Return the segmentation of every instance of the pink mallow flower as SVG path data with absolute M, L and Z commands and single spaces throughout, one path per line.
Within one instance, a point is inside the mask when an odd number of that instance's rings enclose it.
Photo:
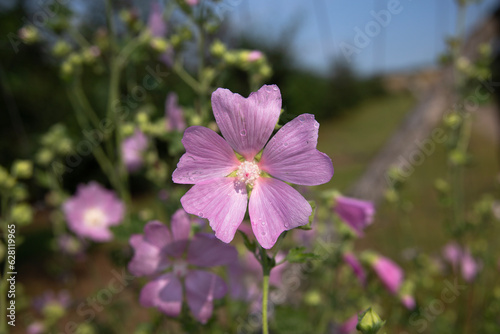
M 159 2 L 155 1 L 151 5 L 150 13 L 148 19 L 148 27 L 153 37 L 164 37 L 167 31 L 167 26 L 164 20 L 161 8 Z
M 123 140 L 121 147 L 123 160 L 126 167 L 129 172 L 133 172 L 138 170 L 142 166 L 144 161 L 143 156 L 144 151 L 148 148 L 148 138 L 143 132 L 138 129 L 136 129 L 133 135 Z
M 247 61 L 250 62 L 255 62 L 263 58 L 263 54 L 262 52 L 257 50 L 252 50 L 254 51 L 250 51 L 247 56 Z
M 45 333 L 46 329 L 46 328 L 42 321 L 36 321 L 32 323 L 27 327 L 26 332 L 28 334 L 41 334 Z
M 248 206 L 253 232 L 261 246 L 267 249 L 271 248 L 283 231 L 307 224 L 312 211 L 311 207 L 305 198 L 297 191 L 285 182 L 311 186 L 326 183 L 332 178 L 334 170 L 330 158 L 316 149 L 319 125 L 311 114 L 303 114 L 286 124 L 269 140 L 279 118 L 281 109 L 281 96 L 279 88 L 275 85 L 266 85 L 246 98 L 225 89 L 219 88 L 212 94 L 212 105 L 216 122 L 224 138 L 208 128 L 197 126 L 186 128 L 182 141 L 187 151 L 181 158 L 172 176 L 174 183 L 195 184 L 180 200 L 186 212 L 208 219 L 216 237 L 227 243 L 232 240 L 245 215 Z M 263 149 L 260 159 L 256 155 Z M 247 193 L 252 188 L 250 199 Z
M 229 284 L 230 288 L 230 294 L 232 298 L 237 299 L 251 301 L 256 301 L 256 298 L 260 302 L 261 293 L 260 286 L 263 274 L 261 265 L 252 253 L 246 252 L 244 257 L 235 262 L 228 267 Z M 282 279 L 283 273 L 286 268 L 286 262 L 284 262 L 271 269 L 269 280 L 270 286 L 279 287 L 282 283 Z M 286 256 L 282 253 L 278 253 L 275 258 L 276 262 L 281 262 Z
M 396 294 L 400 288 L 403 282 L 404 272 L 396 263 L 391 260 L 383 256 L 379 256 L 373 261 L 372 266 L 377 275 L 390 293 Z
M 414 297 L 408 294 L 406 294 L 401 297 L 401 301 L 404 306 L 409 310 L 413 310 L 415 308 L 416 304 Z
M 373 202 L 341 196 L 336 197 L 336 202 L 334 209 L 338 216 L 354 230 L 358 236 L 363 236 L 363 231 L 368 225 L 372 224 L 375 211 Z
M 114 237 L 108 227 L 120 224 L 123 218 L 125 211 L 125 206 L 117 197 L 114 192 L 104 188 L 96 182 L 91 182 L 87 185 L 79 185 L 76 194 L 64 203 L 62 208 L 70 229 L 80 237 L 88 238 L 92 240 L 101 242 L 110 240 Z
M 341 334 L 352 334 L 357 332 L 356 328 L 358 321 L 358 315 L 356 314 L 347 319 L 337 330 L 336 333 Z
M 128 266 L 129 271 L 135 276 L 154 276 L 155 278 L 144 286 L 140 294 L 140 304 L 145 307 L 155 307 L 165 314 L 175 317 L 181 313 L 184 291 L 189 309 L 195 318 L 202 323 L 206 323 L 213 313 L 213 300 L 222 298 L 226 294 L 227 288 L 225 282 L 218 276 L 210 272 L 193 268 L 193 266 L 205 268 L 230 264 L 237 260 L 237 252 L 234 247 L 224 244 L 211 235 L 198 233 L 190 240 L 190 219 L 184 210 L 180 209 L 173 216 L 171 222 L 171 231 L 163 224 L 157 221 L 149 222 L 144 228 L 144 234 L 136 234 L 131 236 L 130 243 L 134 250 L 134 256 Z
M 178 104 L 178 98 L 177 94 L 172 92 L 168 94 L 166 99 L 165 106 L 165 112 L 167 123 L 166 122 L 167 130 L 171 131 L 173 130 L 181 132 L 186 129 L 186 122 L 184 117 L 184 113 L 182 109 Z
M 361 264 L 354 254 L 350 253 L 345 253 L 343 256 L 344 261 L 349 265 L 360 282 L 363 286 L 366 284 L 366 273 Z
M 474 280 L 478 273 L 481 269 L 481 264 L 473 258 L 468 249 L 464 249 L 455 242 L 449 242 L 443 249 L 443 258 L 448 261 L 451 265 L 454 271 L 458 270 L 459 266 L 461 274 L 465 281 L 470 282 Z

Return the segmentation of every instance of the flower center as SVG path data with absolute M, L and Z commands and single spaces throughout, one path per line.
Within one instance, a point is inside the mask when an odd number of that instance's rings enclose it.
M 258 178 L 260 174 L 260 170 L 256 163 L 254 162 L 244 161 L 246 162 L 241 163 L 236 174 L 238 181 L 247 185 L 249 185 L 253 186 L 254 182 Z
M 106 216 L 104 212 L 99 208 L 91 208 L 85 211 L 83 219 L 85 224 L 85 225 L 89 227 L 100 227 L 104 225 L 106 221 Z
M 173 273 L 178 277 L 184 277 L 187 273 L 188 269 L 187 266 L 187 262 L 186 262 L 182 260 L 178 260 L 174 262 L 173 267 Z

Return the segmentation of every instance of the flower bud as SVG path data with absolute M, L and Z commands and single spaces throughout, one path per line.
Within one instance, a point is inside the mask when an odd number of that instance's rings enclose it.
M 220 40 L 216 40 L 212 45 L 210 50 L 213 56 L 218 57 L 222 57 L 227 50 L 226 47 Z
M 31 161 L 27 160 L 16 160 L 13 165 L 12 170 L 12 175 L 16 177 L 22 179 L 27 179 L 31 178 L 33 171 L 33 165 Z
M 153 37 L 150 42 L 150 46 L 156 51 L 160 53 L 162 53 L 166 51 L 169 47 L 168 42 L 163 38 L 157 37 Z
M 56 42 L 52 49 L 52 54 L 57 57 L 63 57 L 67 55 L 71 50 L 71 46 L 65 41 L 64 40 L 60 40 Z
M 53 152 L 48 149 L 42 149 L 36 153 L 36 162 L 43 166 L 45 166 L 47 165 L 53 160 L 54 156 Z
M 358 324 L 355 328 L 360 331 L 364 334 L 376 334 L 381 328 L 385 323 L 385 321 L 382 321 L 378 314 L 371 308 L 371 307 L 358 316 Z
M 40 37 L 38 29 L 34 26 L 33 25 L 29 25 L 20 29 L 18 33 L 19 37 L 23 40 L 24 43 L 28 44 L 32 44 L 38 41 Z
M 13 207 L 11 215 L 14 222 L 20 225 L 27 225 L 32 222 L 33 214 L 32 207 L 25 203 L 21 203 L 19 204 L 18 204 Z
M 306 304 L 314 306 L 319 305 L 321 302 L 321 294 L 316 290 L 311 290 L 313 291 L 309 291 L 305 296 L 305 300 L 304 300 Z

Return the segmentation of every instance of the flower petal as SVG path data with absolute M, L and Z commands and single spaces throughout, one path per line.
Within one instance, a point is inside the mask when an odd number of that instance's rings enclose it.
M 145 225 L 144 230 L 144 237 L 145 241 L 159 248 L 161 248 L 171 243 L 172 239 L 170 232 L 166 225 L 165 225 L 159 221 L 150 221 Z
M 146 276 L 154 274 L 161 270 L 166 269 L 169 265 L 169 261 L 162 253 L 161 249 L 146 241 L 143 235 L 136 234 L 131 236 L 129 242 L 134 250 L 134 256 L 128 265 L 128 269 L 134 276 Z
M 212 228 L 215 232 L 216 237 L 225 242 L 228 243 L 232 240 L 237 229 L 244 217 L 246 211 L 247 201 L 247 195 L 245 186 L 240 185 L 233 176 L 225 178 L 221 178 L 194 185 L 180 200 L 186 212 L 208 219 Z
M 260 177 L 255 183 L 251 195 L 249 205 L 249 212 L 253 230 L 256 237 L 261 246 L 267 249 L 271 248 L 275 243 L 280 234 L 284 231 L 307 224 L 312 211 L 310 204 L 297 191 L 287 184 L 281 181 L 271 178 Z
M 279 88 L 275 85 L 265 85 L 257 91 L 253 93 L 247 98 L 223 88 L 217 89 L 212 95 L 212 105 L 216 121 L 223 136 L 229 144 L 234 150 L 242 155 L 249 161 L 253 160 L 254 156 L 262 149 L 269 138 L 279 118 L 281 107 L 281 94 Z
M 206 234 L 198 233 L 190 243 L 188 250 L 187 261 L 193 265 L 203 267 L 210 267 L 230 264 L 237 261 L 238 253 L 234 247 L 223 243 L 214 236 L 210 234 Z
M 178 209 L 172 217 L 171 222 L 171 228 L 174 240 L 185 240 L 189 239 L 190 232 L 191 228 L 191 225 L 188 214 L 182 209 Z
M 204 181 L 226 176 L 238 168 L 240 162 L 227 142 L 220 136 L 213 131 L 207 128 L 199 126 L 192 126 L 185 130 L 182 142 L 187 152 L 181 158 L 176 169 L 173 173 L 172 178 L 175 183 L 188 184 L 193 184 Z
M 315 120 L 313 115 L 307 114 L 303 114 L 283 126 L 269 142 L 266 146 L 263 152 L 259 167 L 271 175 L 284 181 L 296 184 L 309 186 L 322 184 L 328 182 L 333 175 L 334 171 L 331 159 L 325 154 L 316 149 L 318 136 L 319 123 Z
M 182 287 L 181 283 L 173 273 L 169 273 L 159 277 L 145 285 L 141 291 L 140 296 L 140 304 L 145 307 L 155 307 L 165 314 L 174 317 L 180 315 L 182 304 Z
M 202 323 L 206 323 L 211 316 L 213 311 L 213 299 L 217 299 L 221 298 L 226 294 L 227 288 L 225 282 L 218 276 L 212 273 L 198 270 L 188 272 L 185 279 L 186 295 L 188 305 L 194 317 Z

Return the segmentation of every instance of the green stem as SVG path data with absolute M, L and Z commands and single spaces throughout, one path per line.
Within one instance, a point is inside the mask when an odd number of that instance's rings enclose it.
M 269 333 L 268 328 L 268 304 L 269 284 L 269 273 L 263 275 L 263 289 L 262 310 L 262 322 L 263 334 L 267 334 Z
M 201 84 L 188 73 L 183 67 L 180 61 L 176 61 L 173 68 L 174 72 L 187 84 L 197 93 L 200 94 L 201 90 L 202 92 Z

